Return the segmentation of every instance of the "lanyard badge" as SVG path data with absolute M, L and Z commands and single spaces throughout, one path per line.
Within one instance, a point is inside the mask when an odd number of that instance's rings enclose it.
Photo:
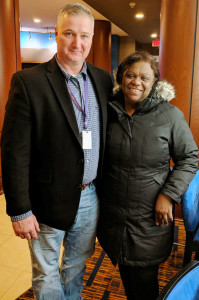
M 90 150 L 92 149 L 92 131 L 84 130 L 82 132 L 82 147 L 85 151 L 85 149 Z
M 85 99 L 85 105 L 84 109 L 80 106 L 72 92 L 70 88 L 67 86 L 69 94 L 71 98 L 75 105 L 78 109 L 83 114 L 84 120 L 84 129 L 82 132 L 82 148 L 84 149 L 88 149 L 88 150 L 92 149 L 92 131 L 88 130 L 87 129 L 87 124 L 88 106 L 88 79 L 86 75 L 86 79 L 84 81 Z

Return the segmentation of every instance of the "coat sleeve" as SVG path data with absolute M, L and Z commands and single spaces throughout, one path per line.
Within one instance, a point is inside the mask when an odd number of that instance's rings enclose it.
M 30 160 L 31 138 L 31 111 L 27 93 L 22 78 L 19 73 L 14 74 L 11 81 L 11 86 L 7 103 L 6 108 L 4 122 L 2 131 L 1 148 L 2 170 L 2 175 L 3 187 L 7 204 L 7 213 L 11 216 L 21 215 L 31 210 L 31 206 L 29 196 L 29 166 Z
M 168 114 L 171 127 L 171 132 L 170 151 L 171 157 L 174 163 L 174 166 L 172 171 L 169 175 L 161 191 L 161 193 L 166 195 L 172 198 L 175 202 L 180 203 L 183 195 L 188 188 L 189 184 L 193 178 L 198 168 L 198 149 L 196 144 L 194 140 L 190 129 L 186 121 L 185 121 L 183 113 L 175 106 L 171 106 L 172 108 Z

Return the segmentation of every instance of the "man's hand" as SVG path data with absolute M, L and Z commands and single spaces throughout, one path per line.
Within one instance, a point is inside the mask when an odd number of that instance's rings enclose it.
M 173 220 L 173 214 L 172 209 L 173 211 L 173 206 L 172 199 L 169 197 L 163 194 L 159 194 L 159 195 L 156 202 L 155 209 L 155 222 L 157 226 L 161 225 L 161 226 L 165 224 L 166 225 L 168 225 L 170 219 L 171 223 Z
M 21 237 L 22 239 L 26 239 L 29 240 L 33 238 L 33 239 L 37 239 L 38 238 L 37 233 L 38 232 L 40 231 L 39 224 L 37 221 L 36 217 L 32 214 L 31 216 L 22 220 L 14 222 L 12 222 L 13 230 L 14 228 L 15 235 Z

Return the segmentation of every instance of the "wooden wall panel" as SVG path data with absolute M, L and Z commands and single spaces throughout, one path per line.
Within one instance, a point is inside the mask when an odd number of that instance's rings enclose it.
M 10 85 L 10 81 L 13 73 L 20 69 L 21 69 L 20 44 L 20 37 L 19 14 L 19 0 L 1 0 L 0 3 L 0 133 L 1 133 L 4 115 L 5 110 L 5 106 L 8 96 Z M 1 168 L 0 171 L 0 192 L 2 187 L 1 176 Z
M 0 4 L 0 67 L 1 65 L 0 72 L 0 130 L 2 127 L 3 119 L 5 102 L 6 102 L 9 89 L 11 73 L 13 73 L 16 69 L 16 65 L 15 42 L 13 48 L 13 41 L 15 41 L 14 18 L 14 14 L 13 1 L 7 1 L 3 0 Z M 12 26 L 12 31 L 11 29 Z
M 16 71 L 21 70 L 22 68 L 21 58 L 20 43 L 20 26 L 19 5 L 19 0 L 13 0 L 14 2 L 14 15 L 15 21 L 14 25 L 15 27 L 15 44 L 16 54 L 15 52 L 16 58 Z
M 10 81 L 13 73 L 21 68 L 20 47 L 20 40 L 19 36 L 20 32 L 19 27 L 19 0 L 1 0 L 0 5 L 0 67 L 0 126 L 1 131 L 3 120 L 5 103 L 6 103 L 10 86 Z
M 1 173 L 2 175 L 1 162 L 0 164 L 0 196 L 3 192 L 2 184 L 2 180 Z M 1 146 L 0 148 L 0 157 L 1 155 Z M 0 133 L 0 140 L 1 138 L 1 131 Z
M 86 60 L 88 63 L 93 64 L 93 42 L 88 56 Z
M 93 55 L 93 64 L 108 71 L 110 74 L 111 72 L 111 23 L 108 21 L 100 20 L 96 20 L 95 22 L 95 26 L 93 42 L 93 48 L 94 46 Z
M 193 87 L 192 94 L 191 112 L 190 127 L 192 131 L 193 135 L 198 147 L 199 147 L 199 6 L 198 4 L 197 17 L 197 24 L 196 33 L 195 48 L 194 67 Z
M 199 63 L 198 59 L 199 55 L 199 19 L 197 24 L 197 18 L 198 0 L 185 0 L 181 1 L 177 0 L 162 0 L 161 7 L 160 38 L 160 53 L 159 57 L 161 78 L 164 78 L 173 84 L 176 90 L 176 98 L 171 102 L 175 105 L 184 113 L 186 120 L 190 126 L 196 142 L 199 144 Z M 181 218 L 182 218 L 182 205 L 176 205 L 175 210 L 175 216 Z
M 177 0 L 162 0 L 161 9 L 160 38 L 160 71 L 161 77 L 166 79 L 173 84 L 176 90 L 176 98 L 171 103 L 175 105 L 183 112 L 188 123 L 190 123 L 190 105 L 192 82 L 192 69 L 193 65 L 194 43 L 195 30 L 196 2 L 198 0 L 185 0 L 181 1 Z

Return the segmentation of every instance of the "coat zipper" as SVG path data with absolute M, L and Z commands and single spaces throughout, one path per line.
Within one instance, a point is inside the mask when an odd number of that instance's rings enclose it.
M 127 189 L 126 200 L 126 204 L 125 221 L 125 225 L 123 233 L 122 244 L 122 258 L 124 261 L 125 263 L 127 260 L 127 258 L 125 254 L 126 251 L 125 250 L 126 240 L 125 242 L 126 236 L 125 234 L 124 236 L 124 234 L 126 230 L 126 220 L 128 212 L 128 197 L 129 185 L 130 169 L 130 164 L 129 164 L 129 168 L 127 184 Z M 132 116 L 128 122 L 129 130 L 131 138 L 130 139 L 130 145 L 129 158 L 129 162 L 131 161 L 131 155 L 132 139 L 132 128 L 133 118 Z

